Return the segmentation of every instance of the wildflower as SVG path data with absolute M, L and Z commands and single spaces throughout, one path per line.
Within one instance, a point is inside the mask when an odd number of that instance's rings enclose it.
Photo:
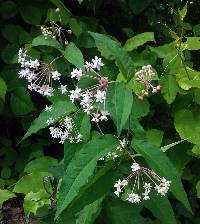
M 105 101 L 106 97 L 106 92 L 105 91 L 97 90 L 97 93 L 93 96 L 96 98 L 96 102 L 104 103 L 103 102 Z
M 47 106 L 46 104 L 45 111 L 47 111 L 51 112 L 52 110 L 52 106 Z
M 165 178 L 161 178 L 155 173 L 153 171 L 139 165 L 138 163 L 134 162 L 131 167 L 132 171 L 132 173 L 126 178 L 123 181 L 119 180 L 113 186 L 117 189 L 113 192 L 119 197 L 122 192 L 123 194 L 124 188 L 130 183 L 128 182 L 133 182 L 132 189 L 131 193 L 130 193 L 126 199 L 128 201 L 132 203 L 138 203 L 142 201 L 140 200 L 149 200 L 150 196 L 149 195 L 152 189 L 152 184 L 155 185 L 153 189 L 157 191 L 157 193 L 161 195 L 161 196 L 165 196 L 167 193 L 169 189 L 171 181 L 166 180 Z M 150 180 L 147 183 L 146 180 Z
M 79 69 L 73 69 L 73 71 L 71 73 L 71 78 L 75 78 L 79 81 L 82 76 L 83 76 L 83 73 L 81 69 L 77 70 Z
M 70 99 L 73 103 L 75 99 L 79 99 L 81 95 L 81 89 L 77 87 L 75 88 L 77 89 L 70 91 L 70 94 L 69 97 L 70 95 Z
M 46 122 L 48 125 L 55 123 L 54 122 L 54 120 L 51 116 Z
M 101 60 L 101 58 L 98 58 L 96 55 L 94 59 L 92 59 L 93 64 L 92 62 L 92 68 L 98 70 L 96 71 L 100 71 L 101 67 L 104 66 L 104 65 Z
M 37 60 L 37 59 L 33 60 L 28 56 L 26 51 L 22 49 L 20 49 L 18 55 L 18 61 L 21 65 L 21 69 L 18 74 L 20 78 L 25 78 L 28 82 L 28 89 L 32 91 L 35 91 L 45 96 L 53 96 L 55 89 L 53 86 L 53 80 L 58 81 L 60 85 L 60 89 L 62 94 L 66 93 L 66 86 L 63 86 L 60 81 L 61 74 L 56 70 L 53 69 L 52 64 L 57 58 L 53 60 L 50 64 L 48 63 Z
M 62 116 L 59 121 L 53 126 L 49 127 L 50 133 L 53 138 L 60 139 L 59 143 L 64 143 L 64 141 L 68 139 L 71 143 L 77 143 L 81 141 L 83 136 L 81 135 L 77 129 L 77 128 L 72 118 L 68 116 Z M 51 122 L 50 123 L 51 125 Z
M 138 97 L 140 98 L 138 99 L 142 99 L 146 96 L 148 96 L 148 93 L 149 89 L 152 89 L 152 93 L 157 93 L 160 89 L 160 85 L 156 86 L 154 86 L 151 84 L 153 76 L 155 76 L 155 74 L 152 69 L 152 66 L 150 65 L 146 65 L 148 66 L 143 66 L 142 69 L 135 74 L 136 78 L 136 82 L 137 81 L 144 84 L 144 89 L 141 91 L 142 95 Z

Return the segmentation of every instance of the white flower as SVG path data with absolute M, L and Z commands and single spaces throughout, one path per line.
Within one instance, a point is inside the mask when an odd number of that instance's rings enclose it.
M 52 106 L 47 106 L 46 104 L 45 111 L 47 111 L 51 112 L 52 110 Z
M 96 55 L 95 58 L 96 59 L 92 59 L 93 64 L 92 68 L 94 69 L 98 69 L 96 70 L 100 71 L 101 67 L 105 65 L 101 62 L 101 58 L 98 58 Z
M 145 190 L 146 191 L 150 191 L 151 187 L 152 189 L 151 183 L 146 183 L 146 181 L 143 187 Z
M 69 92 L 72 93 L 68 96 L 70 96 L 70 99 L 73 103 L 75 99 L 79 99 L 81 95 L 81 88 L 76 87 L 76 89 Z
M 76 78 L 77 80 L 81 80 L 80 79 L 83 75 L 83 73 L 81 69 L 77 70 L 79 69 L 73 69 L 73 71 L 71 73 L 71 78 Z
M 83 138 L 82 134 L 78 134 L 76 137 L 76 141 L 77 143 L 82 141 L 82 136 Z
M 54 71 L 50 74 L 52 74 L 52 79 L 56 80 L 60 80 L 60 78 L 61 74 L 57 71 Z
M 59 89 L 63 95 L 64 94 L 67 92 L 67 86 L 65 85 L 61 85 Z
M 100 114 L 98 113 L 92 113 L 93 119 L 92 117 L 92 121 L 98 123 L 99 121 Z
M 137 203 L 141 202 L 141 196 L 137 195 L 139 194 L 134 193 L 130 193 L 127 199 L 125 199 L 132 203 Z
M 38 68 L 40 65 L 39 61 L 37 59 L 35 60 L 30 60 L 29 63 L 30 68 L 38 69 Z
M 99 119 L 102 121 L 107 121 L 108 120 L 107 116 L 111 114 L 109 112 L 105 110 L 101 110 L 101 115 Z
M 97 93 L 93 96 L 96 98 L 96 102 L 98 102 L 103 103 L 103 102 L 106 98 L 106 92 L 105 91 L 97 90 Z
M 48 85 L 45 85 L 41 87 L 41 92 L 42 92 L 44 96 L 52 96 L 53 94 L 54 89 Z
M 85 65 L 85 67 L 87 71 L 91 71 L 93 67 L 93 64 L 89 62 L 86 61 L 84 67 Z
M 19 70 L 19 74 L 18 72 L 20 78 L 27 78 L 31 71 L 27 68 L 24 69 L 23 68 L 20 72 Z
M 140 165 L 137 163 L 133 163 L 131 167 L 132 171 L 134 172 L 140 170 Z
M 125 138 L 121 140 L 119 140 L 119 146 L 118 144 L 117 149 L 121 151 L 122 150 L 127 146 L 128 142 Z
M 55 123 L 54 122 L 54 120 L 51 116 L 46 122 L 48 125 Z
M 155 188 L 157 190 L 158 194 L 162 194 L 160 195 L 165 196 L 167 193 L 169 189 L 171 181 L 168 181 L 164 178 L 162 178 L 159 185 L 156 185 Z

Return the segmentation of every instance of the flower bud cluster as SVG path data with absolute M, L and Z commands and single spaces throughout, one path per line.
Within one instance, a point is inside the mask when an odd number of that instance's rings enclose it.
M 61 86 L 57 89 L 60 89 L 61 93 L 64 94 L 68 91 L 66 85 L 62 85 L 61 80 L 60 82 L 61 75 L 57 70 L 53 70 L 52 65 L 53 61 L 49 64 L 45 62 L 42 62 L 37 59 L 32 59 L 28 56 L 26 51 L 22 49 L 20 49 L 18 55 L 18 61 L 21 65 L 21 69 L 18 74 L 20 78 L 25 78 L 28 82 L 28 89 L 32 91 L 32 90 L 37 92 L 45 96 L 53 96 L 53 93 L 55 89 L 52 84 L 53 84 L 53 81 L 57 81 L 60 85 Z
M 126 178 L 122 180 L 119 179 L 115 184 L 114 186 L 116 189 L 114 193 L 116 194 L 119 198 L 120 194 L 124 194 L 127 196 L 126 200 L 132 203 L 138 203 L 142 201 L 143 200 L 149 200 L 150 198 L 150 193 L 153 189 L 159 194 L 162 196 L 166 195 L 169 189 L 171 181 L 166 180 L 165 178 L 161 178 L 155 173 L 147 168 L 140 166 L 138 163 L 134 162 L 131 167 L 132 171 L 132 173 Z M 125 192 L 126 188 L 128 189 L 129 187 L 129 190 L 131 185 L 132 190 L 126 191 L 130 193 Z
M 63 42 L 66 46 L 68 43 L 66 36 L 68 35 L 71 35 L 72 33 L 72 31 L 70 30 L 66 30 L 64 29 L 60 26 L 54 22 L 53 23 L 52 21 L 51 26 L 42 25 L 40 28 L 42 33 L 42 34 L 46 40 L 47 39 L 49 38 L 58 39 L 62 44 Z
M 155 74 L 152 69 L 152 66 L 150 65 L 146 65 L 148 66 L 143 66 L 142 69 L 135 74 L 136 78 L 136 82 L 137 81 L 144 84 L 144 88 L 141 92 L 141 96 L 139 96 L 139 99 L 143 99 L 146 96 L 148 96 L 148 93 L 150 89 L 152 89 L 152 93 L 154 94 L 158 92 L 160 89 L 160 85 L 156 86 L 154 86 L 151 84 L 153 77 L 154 75 L 155 77 Z

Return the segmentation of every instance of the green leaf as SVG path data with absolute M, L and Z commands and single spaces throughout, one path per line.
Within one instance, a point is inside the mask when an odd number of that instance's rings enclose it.
M 76 219 L 76 224 L 93 224 L 95 220 L 95 219 L 99 213 L 100 211 L 102 200 L 103 199 L 100 199 L 86 206 L 79 214 L 79 216 L 77 220 Z
M 113 186 L 117 176 L 119 175 L 119 171 L 115 168 L 113 168 L 113 163 L 111 162 L 112 163 L 107 163 L 105 167 L 99 170 L 94 176 L 81 191 L 79 194 L 71 204 L 68 208 L 66 208 L 56 221 L 56 223 L 61 224 L 66 220 L 74 219 L 75 214 L 81 211 L 86 205 L 90 204 L 106 195 Z
M 147 42 L 151 41 L 155 41 L 154 37 L 154 33 L 152 32 L 143 32 L 145 33 L 141 33 L 127 40 L 123 48 L 126 51 L 131 51 L 138 48 L 138 47 L 143 45 Z
M 3 1 L 2 3 L 1 1 L 0 10 L 0 18 L 2 18 L 4 20 L 11 18 L 16 15 L 18 10 L 17 8 L 17 4 L 12 1 Z
M 146 132 L 146 133 L 148 141 L 153 145 L 160 147 L 162 142 L 164 132 L 160 130 L 156 129 L 151 129 Z
M 135 68 L 134 63 L 131 57 L 126 53 L 118 42 L 105 35 L 91 32 L 89 32 L 92 37 L 94 38 L 96 45 L 102 56 L 109 60 L 115 60 L 117 65 L 118 66 L 120 71 L 126 79 L 129 78 L 133 77 L 133 76 L 135 72 Z
M 15 185 L 13 192 L 20 193 L 28 194 L 30 192 L 36 193 L 42 189 L 44 189 L 43 182 L 43 177 L 45 176 L 49 176 L 50 174 L 46 172 L 35 172 L 24 176 L 20 179 L 18 181 Z
M 116 224 L 145 224 L 149 223 L 140 215 L 141 206 L 137 205 L 130 204 L 130 203 L 117 200 L 111 202 L 106 205 L 106 211 L 109 222 L 109 223 Z
M 4 202 L 11 198 L 16 197 L 16 195 L 8 190 L 4 189 L 5 190 L 0 189 L 0 208 L 2 206 L 3 202 Z
M 153 0 L 129 0 L 128 3 L 129 1 L 129 6 L 131 10 L 132 10 L 135 15 L 137 15 L 143 11 L 147 6 L 148 8 L 148 6 L 151 2 Z
M 183 21 L 187 13 L 187 4 L 180 10 L 178 10 L 179 15 L 182 21 Z
M 56 40 L 52 38 L 49 38 L 45 39 L 42 35 L 40 36 L 39 36 L 34 39 L 33 38 L 32 45 L 33 46 L 47 46 L 55 48 L 60 51 L 62 52 L 62 48 L 59 42 Z
M 80 4 L 85 0 L 78 0 L 79 4 Z
M 5 100 L 6 90 L 7 92 L 7 86 L 4 80 L 0 77 L 0 98 L 4 100 Z
M 185 42 L 188 50 L 199 50 L 200 48 L 200 37 L 187 37 L 187 41 Z
M 9 179 L 11 176 L 11 169 L 10 168 L 6 166 L 7 167 L 3 167 L 1 171 L 1 177 L 4 179 Z
M 107 107 L 111 117 L 115 123 L 117 128 L 118 134 L 119 136 L 131 112 L 132 104 L 133 102 L 132 89 L 130 84 L 118 83 L 116 83 L 113 87 L 113 85 L 109 88 L 107 97 L 108 101 Z
M 137 152 L 143 156 L 151 168 L 160 175 L 166 177 L 167 179 L 172 181 L 170 188 L 170 189 L 176 198 L 182 202 L 187 209 L 191 212 L 192 212 L 190 205 L 188 201 L 187 196 L 182 185 L 180 176 L 179 174 L 173 165 L 168 158 L 160 149 L 155 146 L 152 145 L 144 140 L 140 140 L 135 138 L 133 142 L 132 141 L 132 145 Z
M 192 112 L 189 110 L 184 109 L 175 113 L 174 121 L 175 127 L 181 138 L 186 140 L 192 143 L 200 145 L 200 138 L 199 140 L 200 130 L 199 128 L 200 124 L 200 117 L 198 114 L 194 116 Z
M 162 224 L 177 224 L 173 210 L 171 205 L 167 197 L 160 197 L 159 195 L 153 194 L 150 200 L 144 201 L 145 208 L 146 206 L 154 215 L 156 217 L 160 220 Z
M 64 100 L 66 101 L 60 101 L 56 102 L 52 105 L 52 109 L 53 108 L 51 112 L 46 111 L 42 111 L 39 116 L 39 117 L 35 119 L 29 128 L 22 140 L 23 140 L 30 136 L 31 134 L 36 133 L 40 130 L 48 126 L 46 122 L 49 118 L 49 117 L 53 118 L 55 122 L 59 120 L 62 116 L 67 115 L 75 111 L 76 109 L 76 108 L 70 101 Z
M 198 198 L 200 198 L 200 181 L 198 181 L 196 185 L 197 195 Z
M 78 68 L 80 68 L 84 71 L 85 70 L 84 65 L 84 61 L 83 56 L 81 52 L 72 41 L 69 45 L 68 44 L 65 50 L 64 55 L 64 56 L 70 63 L 74 65 Z
M 24 169 L 24 172 L 30 173 L 37 172 L 35 171 L 40 172 L 48 172 L 50 166 L 54 166 L 58 165 L 58 164 L 57 160 L 53 158 L 48 156 L 43 156 L 45 157 L 41 157 L 36 159 L 29 162 Z
M 161 76 L 160 82 L 161 88 L 161 92 L 164 98 L 167 102 L 169 104 L 171 104 L 175 99 L 178 92 L 178 87 L 175 77 L 171 75 L 166 75 L 162 77 Z
M 41 17 L 42 19 L 43 8 L 41 7 L 37 7 L 33 4 L 32 3 L 34 2 L 29 2 L 28 4 L 26 0 L 20 0 L 19 5 L 19 7 L 20 13 L 24 21 L 29 24 L 36 25 L 40 25 Z
M 11 43 L 16 43 L 17 45 L 19 38 L 19 36 L 23 29 L 19 26 L 11 24 L 9 24 L 5 26 L 3 30 L 2 28 L 2 33 L 5 39 L 9 41 Z
M 41 189 L 41 190 L 35 193 L 34 192 L 30 192 L 25 196 L 23 206 L 25 214 L 28 216 L 32 213 L 35 215 L 36 215 L 37 211 L 39 208 L 44 206 L 45 205 L 50 205 L 51 203 L 49 196 L 45 190 Z
M 72 15 L 71 13 L 60 0 L 52 0 L 50 1 L 60 9 L 60 14 L 61 22 L 64 26 L 65 25 L 69 23 L 69 20 Z
M 74 156 L 70 162 L 68 166 L 62 182 L 59 195 L 58 206 L 57 212 L 55 218 L 57 219 L 61 214 L 69 205 L 77 195 L 81 188 L 87 183 L 88 179 L 92 174 L 97 162 L 99 159 L 117 146 L 117 139 L 110 135 L 104 135 L 99 137 L 92 140 L 83 146 Z
M 22 88 L 16 88 L 12 94 L 10 100 L 11 107 L 14 114 L 19 116 L 21 115 L 25 115 L 31 112 L 35 109 L 30 97 L 30 96 L 27 90 L 26 89 L 21 87 Z
M 150 106 L 148 101 L 146 100 L 148 99 L 141 100 L 137 98 L 139 97 L 134 96 L 133 99 L 133 101 L 131 113 L 131 119 L 140 118 L 146 116 L 149 112 L 150 111 L 149 108 Z

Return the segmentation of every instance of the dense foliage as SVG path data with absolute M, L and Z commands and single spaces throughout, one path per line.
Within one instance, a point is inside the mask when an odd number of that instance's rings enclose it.
M 199 209 L 200 185 L 199 160 L 200 156 L 200 80 L 199 62 L 200 38 L 200 23 L 199 18 L 200 4 L 198 0 L 187 2 L 180 0 L 71 0 L 66 1 L 54 0 L 49 1 L 43 0 L 1 0 L 0 5 L 1 31 L 0 43 L 1 55 L 0 92 L 0 202 L 1 211 L 0 223 L 50 223 L 88 224 L 93 223 L 132 224 L 155 223 L 171 224 L 182 223 L 200 223 Z M 156 186 L 148 199 L 150 187 L 146 186 L 143 201 L 138 194 L 142 187 L 143 180 L 138 178 L 150 178 Z M 130 193 L 135 184 L 128 180 L 134 177 L 138 186 L 136 195 Z M 39 79 L 36 87 L 32 85 L 40 74 L 47 71 L 48 75 Z M 119 182 L 127 177 L 128 182 Z M 90 90 L 81 94 L 82 89 Z M 24 71 L 24 67 L 28 69 L 28 74 Z M 49 87 L 53 80 L 53 87 Z M 45 86 L 39 86 L 44 82 Z

